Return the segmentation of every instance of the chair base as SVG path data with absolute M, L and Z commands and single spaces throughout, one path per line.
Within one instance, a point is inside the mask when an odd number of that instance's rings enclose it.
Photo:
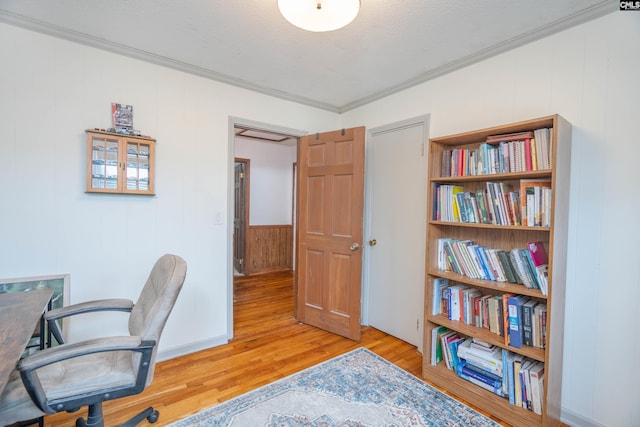
M 104 420 L 101 403 L 97 403 L 89 406 L 87 419 L 80 418 L 76 420 L 76 427 L 104 427 Z M 155 423 L 159 417 L 159 412 L 152 407 L 148 407 L 126 422 L 120 425 L 120 427 L 135 427 L 145 419 L 150 423 Z
M 38 417 L 40 418 L 33 419 L 31 420 L 18 422 L 12 425 L 11 427 L 24 427 L 33 425 L 37 424 L 40 427 L 44 427 L 44 417 Z

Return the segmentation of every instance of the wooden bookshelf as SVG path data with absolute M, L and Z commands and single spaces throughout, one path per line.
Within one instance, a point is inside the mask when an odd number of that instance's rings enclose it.
M 427 242 L 426 255 L 424 343 L 423 362 L 423 377 L 456 396 L 513 425 L 560 425 L 560 414 L 567 245 L 571 125 L 558 114 L 546 117 L 431 139 L 429 145 Z M 530 410 L 510 404 L 508 398 L 501 397 L 461 378 L 443 362 L 435 366 L 431 364 L 432 344 L 432 330 L 442 326 L 468 337 L 474 337 L 510 351 L 544 363 L 544 381 L 541 416 Z M 482 294 L 498 295 L 504 293 L 520 294 L 547 305 L 546 348 L 539 348 L 523 345 L 520 349 L 505 344 L 504 338 L 484 328 L 471 325 L 458 320 L 450 320 L 446 314 L 433 314 L 434 294 L 434 280 L 443 278 L 481 290 Z M 490 182 L 503 182 L 517 188 L 521 179 L 550 179 L 552 188 L 551 203 L 551 223 L 548 227 L 458 222 L 436 221 L 434 211 L 437 185 L 455 184 L 474 191 Z M 521 284 L 475 279 L 438 268 L 438 240 L 442 238 L 473 241 L 479 245 L 510 251 L 515 248 L 526 248 L 527 242 L 543 241 L 549 257 L 548 276 L 548 290 L 546 295 L 539 289 L 530 289 Z M 552 144 L 549 155 L 551 165 L 549 169 L 462 176 L 442 176 L 442 152 L 452 149 L 477 149 L 489 136 L 536 130 L 549 127 Z

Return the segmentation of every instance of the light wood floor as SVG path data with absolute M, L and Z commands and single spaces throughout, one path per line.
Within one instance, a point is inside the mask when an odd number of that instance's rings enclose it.
M 109 402 L 104 404 L 105 425 L 112 426 L 120 424 L 150 404 L 160 411 L 160 419 L 154 426 L 161 426 L 178 420 L 236 396 L 361 346 L 367 348 L 416 376 L 421 377 L 421 355 L 414 346 L 373 328 L 363 328 L 361 342 L 355 342 L 297 322 L 293 319 L 293 305 L 292 276 L 289 271 L 237 278 L 235 282 L 234 339 L 228 344 L 162 362 L 157 365 L 153 383 L 140 395 Z M 45 427 L 71 427 L 80 413 L 85 414 L 85 409 L 72 414 L 62 413 L 45 417 Z M 142 425 L 149 425 L 145 420 Z

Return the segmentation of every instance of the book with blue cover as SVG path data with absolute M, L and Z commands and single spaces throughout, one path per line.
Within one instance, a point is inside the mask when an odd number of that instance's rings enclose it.
M 521 348 L 523 344 L 524 333 L 522 317 L 522 306 L 530 299 L 523 295 L 517 295 L 515 296 L 510 296 L 507 301 L 508 305 L 509 340 L 509 345 L 516 348 Z
M 465 360 L 460 360 L 460 363 L 457 365 L 456 372 L 460 377 L 481 386 L 486 389 L 502 397 L 506 397 L 502 389 L 502 379 L 498 376 L 479 369 L 469 364 Z

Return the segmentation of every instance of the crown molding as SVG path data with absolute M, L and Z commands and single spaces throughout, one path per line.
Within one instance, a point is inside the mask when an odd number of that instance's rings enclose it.
M 457 60 L 448 63 L 419 75 L 404 82 L 355 101 L 341 106 L 338 113 L 343 113 L 426 82 L 500 54 L 565 30 L 601 17 L 619 10 L 618 2 L 606 0 L 599 4 L 536 29 Z
M 608 14 L 618 10 L 618 2 L 606 0 L 599 4 L 549 24 L 449 63 L 443 65 L 403 82 L 341 106 L 338 106 L 296 95 L 287 92 L 256 84 L 205 68 L 196 66 L 86 34 L 6 11 L 0 9 L 0 21 L 5 23 L 73 42 L 89 46 L 190 74 L 304 105 L 340 114 L 359 107 L 476 63 L 524 45 Z

